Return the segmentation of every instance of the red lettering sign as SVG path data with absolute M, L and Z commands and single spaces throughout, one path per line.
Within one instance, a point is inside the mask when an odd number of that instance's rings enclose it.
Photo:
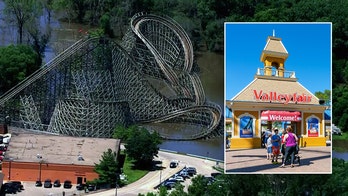
M 261 120 L 270 121 L 301 121 L 301 113 L 297 111 L 293 112 L 289 111 L 276 111 L 268 110 L 266 111 L 262 111 L 261 116 Z
M 291 103 L 303 102 L 306 103 L 311 102 L 312 95 L 307 95 L 303 93 L 301 94 L 294 93 L 292 94 L 279 94 L 276 92 L 272 91 L 267 93 L 262 91 L 263 90 L 257 91 L 258 90 L 253 90 L 254 96 L 255 99 L 260 101 L 267 102 L 278 102 L 286 104 Z

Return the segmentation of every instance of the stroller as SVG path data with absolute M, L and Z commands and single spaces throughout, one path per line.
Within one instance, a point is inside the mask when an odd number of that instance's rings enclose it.
M 286 160 L 284 160 L 285 156 L 285 146 L 283 143 L 281 146 L 282 160 L 282 161 L 285 165 L 287 164 L 291 164 L 291 156 L 288 156 Z M 296 146 L 294 158 L 294 163 L 296 163 L 297 162 L 299 166 L 300 164 L 299 148 L 299 147 L 297 144 Z

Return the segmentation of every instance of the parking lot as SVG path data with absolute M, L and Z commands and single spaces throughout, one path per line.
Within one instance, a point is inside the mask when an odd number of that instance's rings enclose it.
M 25 189 L 20 192 L 15 193 L 17 194 L 12 194 L 10 195 L 27 196 L 61 196 L 65 194 L 65 196 L 70 196 L 75 194 L 78 195 L 83 195 L 85 194 L 84 191 L 80 191 L 76 190 L 76 185 L 75 185 L 70 189 L 64 189 L 63 186 L 57 187 L 47 188 L 41 187 L 37 187 L 35 186 L 35 182 L 22 182 L 24 188 Z

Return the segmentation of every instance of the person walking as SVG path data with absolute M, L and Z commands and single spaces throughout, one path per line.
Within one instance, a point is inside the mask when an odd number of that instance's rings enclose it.
M 265 148 L 265 139 L 266 135 L 265 131 L 262 131 L 261 138 L 261 148 Z
M 273 152 L 272 163 L 274 164 L 278 164 L 278 157 L 280 153 L 280 149 L 281 139 L 279 135 L 278 134 L 278 129 L 274 129 L 274 136 L 273 134 L 271 138 L 272 146 L 272 154 Z
M 281 158 L 283 159 L 285 155 L 285 148 L 284 137 L 287 133 L 286 129 L 284 130 L 283 131 L 281 135 L 281 147 L 280 145 Z
M 291 167 L 295 167 L 294 166 L 295 153 L 298 140 L 297 136 L 293 132 L 293 131 L 291 127 L 287 127 L 286 129 L 287 133 L 285 135 L 283 140 L 285 144 L 285 155 L 283 160 L 282 158 L 282 165 L 279 167 L 285 167 L 285 163 L 289 155 L 290 157 L 291 155 Z
M 266 146 L 267 156 L 267 160 L 271 159 L 272 157 L 272 142 L 271 138 L 272 134 L 269 134 L 267 139 Z

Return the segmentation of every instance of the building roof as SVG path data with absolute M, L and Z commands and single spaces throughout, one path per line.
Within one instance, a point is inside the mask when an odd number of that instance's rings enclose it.
M 114 151 L 118 152 L 120 144 L 120 140 L 116 139 L 93 138 L 83 137 L 77 137 L 65 136 L 37 133 L 20 130 L 13 131 L 14 128 L 10 127 L 11 138 L 10 143 L 6 152 L 5 160 L 12 158 L 13 161 L 26 162 L 39 162 L 41 155 L 43 163 L 70 164 L 94 166 L 95 163 L 98 163 L 101 158 L 102 154 L 110 148 Z M 84 160 L 79 160 L 79 157 L 81 158 Z
M 325 110 L 324 115 L 324 119 L 327 120 L 331 120 L 330 110 L 329 112 L 329 110 Z
M 319 99 L 296 80 L 285 78 L 269 77 L 265 77 L 263 78 L 257 77 L 248 85 L 234 97 L 233 97 L 231 101 L 241 101 L 246 102 L 244 101 L 255 102 L 263 102 L 259 100 L 256 100 L 254 90 L 256 90 L 258 95 L 262 89 L 262 93 L 276 92 L 278 95 L 283 94 L 288 95 L 292 95 L 295 93 L 298 95 L 303 95 L 303 94 L 312 96 L 311 97 L 311 101 L 310 102 L 306 102 L 306 104 L 314 104 L 318 105 L 319 103 Z M 296 104 L 301 104 L 301 102 L 300 102 Z
M 268 36 L 264 49 L 262 52 L 260 59 L 263 62 L 266 56 L 268 55 L 277 57 L 283 57 L 285 60 L 288 56 L 288 53 L 280 38 L 279 38 L 272 36 Z

